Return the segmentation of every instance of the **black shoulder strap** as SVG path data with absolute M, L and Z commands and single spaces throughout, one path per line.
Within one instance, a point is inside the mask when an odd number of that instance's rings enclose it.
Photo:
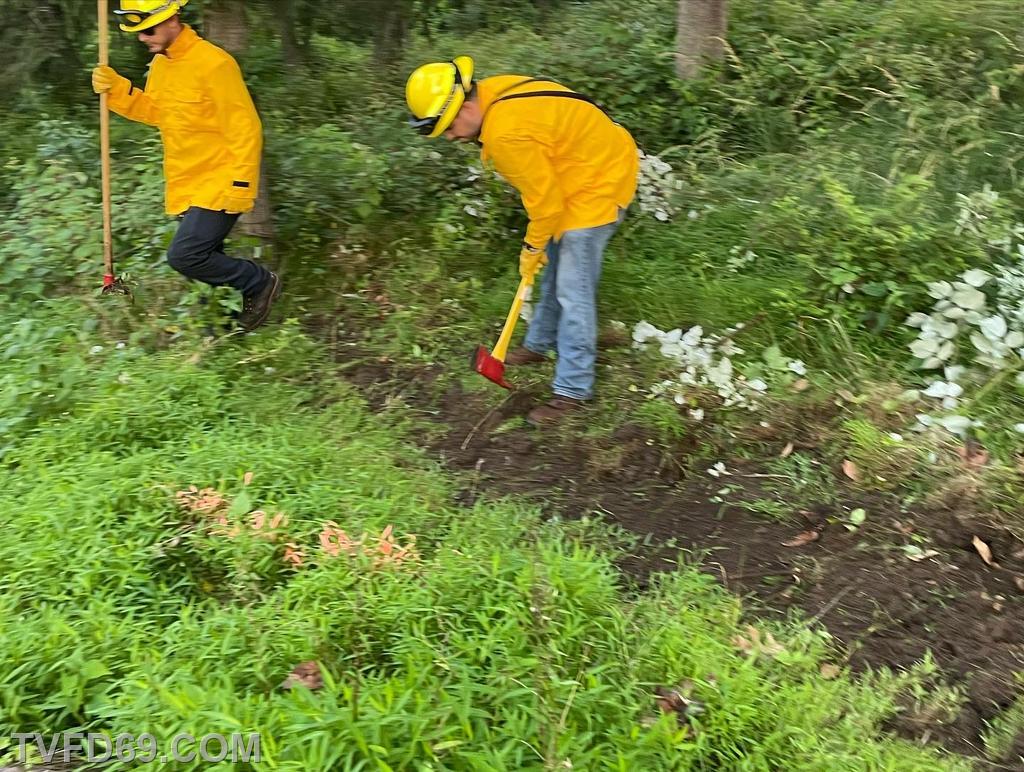
M 531 83 L 552 83 L 559 85 L 554 81 L 543 78 L 529 78 L 509 86 L 501 91 L 496 99 L 488 106 L 488 110 L 499 102 L 530 97 L 557 97 L 574 99 L 588 103 L 596 107 L 607 115 L 606 111 L 597 103 L 585 95 L 570 91 L 545 90 L 503 95 L 510 90 Z

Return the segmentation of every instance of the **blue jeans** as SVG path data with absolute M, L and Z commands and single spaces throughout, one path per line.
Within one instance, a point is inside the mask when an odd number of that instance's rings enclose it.
M 603 226 L 567 231 L 558 242 L 551 241 L 547 248 L 548 263 L 541 276 L 540 295 L 523 345 L 528 349 L 541 355 L 555 349 L 557 358 L 553 391 L 555 395 L 577 399 L 590 399 L 593 395 L 597 332 L 597 293 L 605 248 L 621 222 L 624 213 L 620 212 L 619 220 Z

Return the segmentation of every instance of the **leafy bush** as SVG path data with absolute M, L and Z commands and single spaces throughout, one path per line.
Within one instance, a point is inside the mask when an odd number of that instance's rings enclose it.
M 0 505 L 7 516 L 0 551 L 0 686 L 5 696 L 0 731 L 150 731 L 165 739 L 179 732 L 261 732 L 265 764 L 293 770 L 442 764 L 449 769 L 521 769 L 544 765 L 660 769 L 699 766 L 763 769 L 830 766 L 913 769 L 958 768 L 955 762 L 896 741 L 870 739 L 914 677 L 871 676 L 862 683 L 820 677 L 826 641 L 805 629 L 743 627 L 740 605 L 693 568 L 660 580 L 652 593 L 632 601 L 622 594 L 610 554 L 586 545 L 609 539 L 592 525 L 542 526 L 533 511 L 511 503 L 480 504 L 469 513 L 451 508 L 452 485 L 402 442 L 402 428 L 366 413 L 348 387 L 335 385 L 319 348 L 288 327 L 255 337 L 245 356 L 225 345 L 148 354 L 129 347 L 90 361 L 86 341 L 69 339 L 52 347 L 70 357 L 63 369 L 89 373 L 63 402 L 60 414 L 43 416 L 0 469 Z M 316 539 L 330 520 L 350 532 L 417 534 L 417 560 L 389 565 L 359 559 Z M 232 520 L 281 511 L 275 539 L 221 530 L 200 505 L 183 507 L 190 485 L 222 492 Z M 313 660 L 323 686 L 279 689 L 289 670 Z M 677 684 L 687 709 L 660 713 L 652 690 Z M 289 542 L 306 554 L 301 565 L 287 558 Z M 63 374 L 45 371 L 38 378 L 49 387 Z

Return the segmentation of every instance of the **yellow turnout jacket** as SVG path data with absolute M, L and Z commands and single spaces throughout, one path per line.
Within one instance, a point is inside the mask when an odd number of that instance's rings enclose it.
M 492 163 L 496 171 L 518 190 L 530 219 L 524 242 L 540 250 L 552 239 L 559 239 L 565 231 L 604 225 L 616 221 L 619 208 L 626 208 L 635 196 L 639 166 L 637 146 L 629 133 L 594 105 L 573 97 L 537 96 L 504 99 L 512 95 L 553 91 L 574 93 L 560 84 L 509 75 L 483 79 L 477 83 L 478 97 L 484 116 L 480 137 L 483 162 Z
M 225 51 L 200 37 L 190 26 L 186 26 L 165 54 L 157 55 L 152 61 L 144 91 L 124 82 L 110 91 L 109 107 L 124 117 L 159 128 L 164 146 L 165 200 L 167 214 L 178 215 L 192 206 L 241 214 L 251 210 L 258 192 L 262 139 L 261 123 L 236 61 Z

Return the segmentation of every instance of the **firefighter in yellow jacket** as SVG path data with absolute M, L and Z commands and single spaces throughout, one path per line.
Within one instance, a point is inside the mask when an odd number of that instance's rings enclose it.
M 533 425 L 555 422 L 593 397 L 597 331 L 596 299 L 604 250 L 636 193 L 639 154 L 632 136 L 587 98 L 547 79 L 510 75 L 474 80 L 474 62 L 467 56 L 449 62 L 431 63 L 418 68 L 407 81 L 406 100 L 412 115 L 410 123 L 421 135 L 480 143 L 482 159 L 518 190 L 530 220 L 520 254 L 520 270 L 525 274 L 547 264 L 541 280 L 541 294 L 522 347 L 507 354 L 506 365 L 525 365 L 544 362 L 552 349 L 557 355 L 552 399 L 528 414 Z
M 106 65 L 93 69 L 92 82 L 95 93 L 107 92 L 109 108 L 126 118 L 158 127 L 164 148 L 165 198 L 167 214 L 179 217 L 180 223 L 167 255 L 170 266 L 185 276 L 214 286 L 229 285 L 243 295 L 243 310 L 238 322 L 244 329 L 252 330 L 264 323 L 280 290 L 279 276 L 252 261 L 225 256 L 224 241 L 241 214 L 252 210 L 258 191 L 262 141 L 261 123 L 236 61 L 227 52 L 202 39 L 190 26 L 182 22 L 179 11 L 189 0 L 122 0 L 116 13 L 121 19 L 120 30 L 136 35 L 154 56 L 144 91 Z

